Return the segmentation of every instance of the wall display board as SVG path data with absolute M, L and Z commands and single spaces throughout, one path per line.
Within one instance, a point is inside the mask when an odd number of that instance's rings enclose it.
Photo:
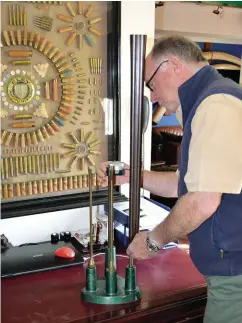
M 113 154 L 109 141 L 117 129 L 113 129 L 113 107 L 108 89 L 110 85 L 110 51 L 109 36 L 112 31 L 109 26 L 110 4 L 104 1 L 98 2 L 35 1 L 19 2 L 1 1 L 1 73 L 0 77 L 1 97 L 0 115 L 1 119 L 1 192 L 2 202 L 31 199 L 88 191 L 88 166 L 92 166 L 94 175 L 100 162 L 106 160 Z M 96 176 L 93 176 L 93 187 L 97 187 Z

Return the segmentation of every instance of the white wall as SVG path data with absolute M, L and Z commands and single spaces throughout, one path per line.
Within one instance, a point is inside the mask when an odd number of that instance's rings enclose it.
M 170 2 L 166 2 L 163 7 L 156 8 L 155 13 L 155 32 L 156 38 L 165 33 L 173 32 L 177 33 L 181 33 L 185 36 L 192 36 L 194 40 L 199 41 L 222 42 L 242 44 L 242 9 L 225 7 L 222 16 L 216 15 L 212 12 L 218 6 L 206 5 L 199 5 L 191 3 L 182 3 L 175 1 Z
M 69 231 L 73 233 L 76 232 L 80 233 L 85 234 L 89 232 L 89 206 L 84 208 L 78 208 L 67 210 L 45 213 L 19 217 L 15 218 L 5 219 L 0 219 L 0 234 L 5 234 L 9 241 L 15 246 L 26 243 L 34 243 L 46 241 L 50 240 L 51 234 L 55 232 L 59 233 L 62 232 Z M 96 223 L 96 217 L 97 207 L 93 205 L 93 223 Z M 103 214 L 104 210 L 102 205 L 98 211 Z
M 130 122 L 130 66 L 130 34 L 142 34 L 147 35 L 147 43 L 146 50 L 148 54 L 152 48 L 154 42 L 155 16 L 155 1 L 122 1 L 121 4 L 121 160 L 129 165 L 130 157 L 129 155 L 130 151 L 130 128 L 129 130 Z M 144 169 L 150 169 L 151 157 L 151 129 L 152 121 L 151 110 L 150 111 L 150 119 L 148 127 L 144 137 Z M 122 193 L 129 197 L 129 184 L 121 186 Z M 145 95 L 149 97 L 149 91 L 145 90 Z M 146 192 L 146 196 L 150 193 Z M 151 104 L 150 109 L 152 109 Z

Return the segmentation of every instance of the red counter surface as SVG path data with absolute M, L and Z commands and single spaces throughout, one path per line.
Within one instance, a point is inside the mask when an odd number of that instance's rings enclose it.
M 2 279 L 2 323 L 61 323 L 126 322 L 183 322 L 202 322 L 202 317 L 206 300 L 206 286 L 204 278 L 196 269 L 192 263 L 189 256 L 185 251 L 176 248 L 161 251 L 155 257 L 145 260 L 136 262 L 137 283 L 142 293 L 142 298 L 139 302 L 122 305 L 100 305 L 84 303 L 81 299 L 81 290 L 85 285 L 85 271 L 86 265 L 10 278 Z M 126 267 L 128 263 L 128 258 L 117 257 L 118 274 L 124 277 Z M 104 256 L 100 255 L 95 258 L 98 275 L 103 275 L 104 269 Z

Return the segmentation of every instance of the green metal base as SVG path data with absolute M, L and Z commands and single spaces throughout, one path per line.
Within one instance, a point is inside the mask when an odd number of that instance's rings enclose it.
M 94 291 L 87 291 L 86 287 L 82 291 L 82 296 L 83 300 L 90 303 L 101 304 L 122 304 L 137 301 L 141 298 L 141 294 L 139 289 L 137 286 L 136 289 L 132 291 L 128 291 L 125 287 L 125 279 L 117 275 L 117 292 L 113 295 L 108 295 L 106 291 L 106 282 L 105 278 L 97 280 L 96 285 L 96 290 Z
M 109 248 L 106 249 L 105 256 L 105 264 L 104 277 L 97 280 L 96 270 L 95 263 L 89 265 L 86 269 L 86 287 L 82 289 L 82 296 L 83 300 L 90 303 L 101 304 L 122 304 L 137 301 L 141 298 L 141 294 L 139 289 L 136 285 L 136 268 L 130 263 L 126 268 L 126 272 L 125 279 L 117 275 L 116 266 L 116 250 L 114 246 L 113 251 L 113 267 L 111 266 L 110 261 L 110 252 Z

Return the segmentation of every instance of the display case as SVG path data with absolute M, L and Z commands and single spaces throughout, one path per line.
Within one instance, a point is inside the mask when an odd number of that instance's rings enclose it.
M 101 161 L 119 159 L 119 74 L 120 3 L 105 1 L 98 2 L 34 1 L 25 2 L 1 1 L 1 28 L 2 32 L 1 49 L 1 185 L 2 218 L 88 205 L 88 166 L 92 167 L 94 175 Z M 93 175 L 94 204 L 106 199 L 108 191 L 99 188 L 97 177 Z M 117 199 L 120 194 L 116 192 Z

